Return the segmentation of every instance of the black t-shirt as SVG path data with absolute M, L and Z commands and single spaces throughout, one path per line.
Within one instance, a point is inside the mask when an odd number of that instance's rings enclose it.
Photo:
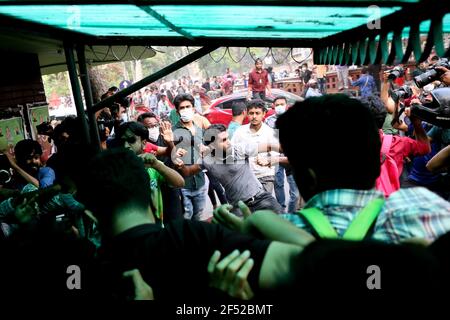
M 258 281 L 261 265 L 270 241 L 258 239 L 232 231 L 218 225 L 186 220 L 181 220 L 168 223 L 165 228 L 152 224 L 145 224 L 130 229 L 115 237 L 102 248 L 101 260 L 109 263 L 119 272 L 135 268 L 139 269 L 144 279 L 152 288 L 156 299 L 173 301 L 178 299 L 207 300 L 213 299 L 211 295 L 212 290 L 208 287 L 208 279 L 207 266 L 210 259 L 215 250 L 219 250 L 222 258 L 231 253 L 234 249 L 238 249 L 242 252 L 247 249 L 251 251 L 251 257 L 255 263 L 249 277 L 249 283 L 253 290 L 258 290 Z

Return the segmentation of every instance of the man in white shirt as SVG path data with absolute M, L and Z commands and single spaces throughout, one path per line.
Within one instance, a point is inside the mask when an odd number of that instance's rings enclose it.
M 259 99 L 255 99 L 248 102 L 247 109 L 247 114 L 249 123 L 238 128 L 235 132 L 231 141 L 234 144 L 270 144 L 278 143 L 274 130 L 264 123 L 264 118 L 266 114 L 266 108 L 264 102 Z M 261 183 L 267 192 L 272 193 L 274 188 L 275 172 L 275 166 L 259 165 L 256 161 L 260 162 L 262 153 L 256 157 L 249 157 L 251 167 L 256 177 Z M 271 162 L 270 158 L 275 155 L 268 149 L 267 152 L 263 157 L 267 157 L 264 162 Z

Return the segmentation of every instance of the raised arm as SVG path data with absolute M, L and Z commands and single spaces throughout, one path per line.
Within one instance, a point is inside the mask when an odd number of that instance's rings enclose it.
M 155 156 L 151 154 L 147 153 L 148 154 L 143 154 L 139 156 L 143 160 L 145 165 L 150 167 L 158 171 L 165 179 L 168 184 L 173 187 L 184 187 L 185 182 L 183 177 L 176 171 L 170 168 L 165 165 L 161 161 L 157 160 Z
M 395 111 L 396 106 L 395 103 L 391 97 L 390 99 L 389 93 L 389 89 L 388 74 L 384 72 L 383 77 L 383 81 L 381 85 L 381 89 L 380 96 L 381 100 L 384 102 L 386 109 L 388 113 L 393 114 Z
M 29 183 L 30 183 L 39 188 L 39 182 L 36 178 L 29 174 L 23 169 L 18 165 L 13 155 L 7 151 L 1 152 L 6 155 L 12 168 L 25 180 Z
M 309 233 L 297 227 L 279 216 L 270 210 L 265 210 L 257 211 L 252 214 L 247 206 L 241 201 L 238 202 L 239 208 L 243 214 L 244 218 L 240 218 L 231 213 L 232 206 L 227 204 L 221 206 L 214 210 L 214 215 L 213 222 L 221 224 L 231 229 L 262 238 L 275 241 L 292 244 L 303 247 L 314 241 L 314 237 Z
M 439 172 L 445 170 L 447 170 L 450 166 L 450 145 L 449 145 L 436 154 L 431 160 L 429 160 L 426 166 L 427 169 L 432 172 Z

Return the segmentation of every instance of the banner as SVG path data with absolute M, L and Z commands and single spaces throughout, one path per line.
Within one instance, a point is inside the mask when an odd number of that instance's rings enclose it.
M 42 152 L 41 160 L 44 164 L 46 162 L 51 154 L 52 150 L 52 145 L 49 141 L 47 136 L 43 135 L 39 135 L 36 127 L 44 122 L 49 122 L 50 120 L 48 105 L 44 105 L 46 106 L 30 107 L 28 108 L 28 112 L 32 136 L 33 140 L 35 140 L 41 145 L 43 153 Z
M 48 122 L 50 117 L 49 116 L 49 112 L 48 105 L 43 106 L 35 107 L 28 108 L 29 119 L 32 132 L 32 137 L 34 140 L 38 140 L 37 126 L 44 122 Z
M 4 119 L 0 120 L 0 150 L 9 150 L 13 149 L 16 143 L 26 138 L 25 137 L 23 129 L 23 123 L 22 118 L 18 117 L 14 117 L 16 118 Z

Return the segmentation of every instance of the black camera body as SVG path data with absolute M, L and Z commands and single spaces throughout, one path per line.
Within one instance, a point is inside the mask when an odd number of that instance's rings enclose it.
M 404 71 L 403 67 L 399 66 L 397 66 L 390 70 L 388 70 L 389 75 L 388 76 L 388 80 L 390 80 L 392 81 L 398 78 L 403 76 L 404 75 Z
M 397 102 L 401 99 L 408 99 L 412 97 L 413 96 L 413 92 L 410 86 L 406 85 L 394 90 L 392 90 L 389 92 L 392 99 L 396 102 Z
M 427 71 L 422 74 L 418 76 L 414 77 L 414 81 L 417 86 L 417 87 L 421 88 L 432 82 L 440 79 L 444 72 L 441 70 L 435 68 L 438 67 L 444 67 L 448 69 L 450 69 L 450 64 L 447 58 L 442 58 L 436 62 L 433 66 L 429 67 Z

